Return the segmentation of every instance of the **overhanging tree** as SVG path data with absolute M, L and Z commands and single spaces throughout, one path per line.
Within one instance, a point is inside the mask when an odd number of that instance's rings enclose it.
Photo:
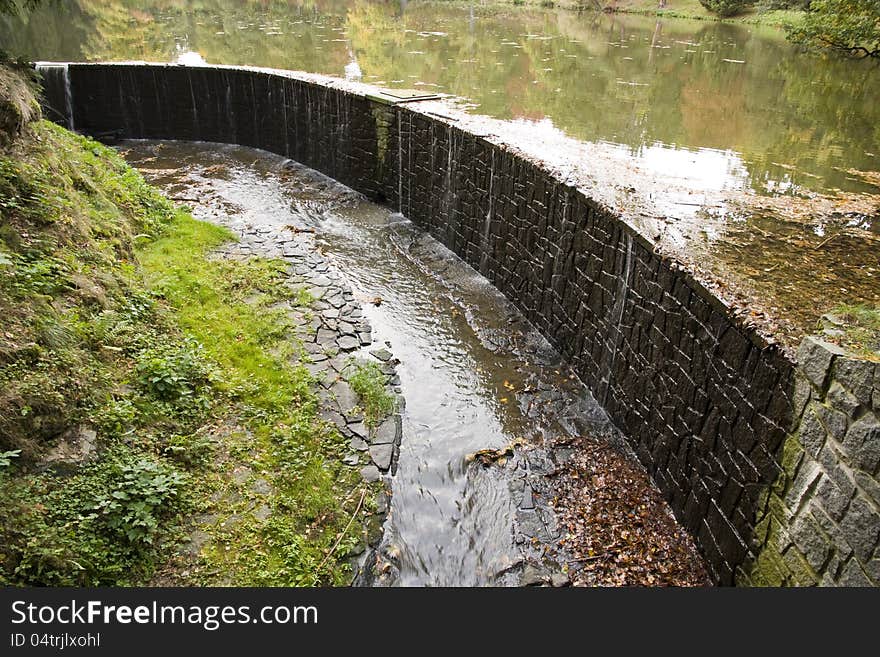
M 789 38 L 794 42 L 808 47 L 830 49 L 855 57 L 865 58 L 869 57 L 880 58 L 880 0 L 813 0 L 802 24 L 788 29 Z

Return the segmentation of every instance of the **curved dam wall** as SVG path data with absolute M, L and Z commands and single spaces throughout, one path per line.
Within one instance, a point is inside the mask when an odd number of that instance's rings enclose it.
M 879 583 L 880 496 L 878 483 L 880 374 L 874 364 L 855 360 L 818 341 L 804 341 L 797 367 L 782 351 L 736 321 L 723 304 L 675 262 L 654 252 L 653 245 L 618 215 L 509 146 L 456 126 L 454 119 L 434 115 L 417 103 L 402 103 L 371 90 L 302 74 L 246 68 L 132 64 L 44 65 L 45 105 L 50 118 L 91 136 L 227 142 L 264 149 L 304 163 L 400 211 L 486 276 L 564 355 L 625 434 L 684 525 L 694 534 L 716 581 L 723 584 L 875 584 Z

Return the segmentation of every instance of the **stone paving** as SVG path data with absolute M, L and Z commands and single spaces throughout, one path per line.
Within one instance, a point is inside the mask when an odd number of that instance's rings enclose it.
M 317 383 L 321 418 L 337 427 L 341 434 L 350 440 L 351 452 L 344 461 L 353 467 L 359 467 L 362 477 L 369 482 L 377 481 L 386 474 L 393 473 L 402 433 L 399 412 L 387 417 L 375 429 L 370 429 L 365 422 L 359 399 L 347 380 L 358 361 L 373 360 L 386 377 L 389 390 L 397 395 L 397 409 L 403 406 L 396 369 L 398 363 L 389 350 L 390 345 L 374 346 L 371 328 L 351 288 L 334 273 L 326 259 L 319 253 L 309 238 L 289 230 L 279 231 L 273 227 L 253 227 L 240 234 L 240 242 L 227 245 L 217 251 L 226 258 L 253 255 L 282 259 L 289 264 L 289 285 L 296 289 L 305 289 L 314 300 L 307 310 L 291 310 L 289 317 L 294 321 L 297 338 L 301 340 L 306 354 L 305 365 Z

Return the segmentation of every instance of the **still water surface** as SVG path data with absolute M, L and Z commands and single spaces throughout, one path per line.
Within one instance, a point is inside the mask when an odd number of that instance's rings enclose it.
M 0 42 L 8 49 L 37 59 L 58 61 L 111 60 L 192 61 L 194 54 L 212 64 L 247 64 L 344 76 L 380 85 L 449 93 L 467 99 L 474 110 L 494 117 L 549 123 L 576 139 L 616 144 L 639 160 L 639 166 L 682 171 L 707 188 L 749 188 L 762 192 L 792 192 L 802 188 L 821 190 L 878 191 L 848 170 L 873 171 L 880 169 L 880 68 L 869 63 L 822 59 L 797 53 L 778 30 L 748 26 L 544 9 L 437 2 L 310 0 L 247 2 L 237 0 L 78 0 L 41 10 L 27 19 L 0 18 Z

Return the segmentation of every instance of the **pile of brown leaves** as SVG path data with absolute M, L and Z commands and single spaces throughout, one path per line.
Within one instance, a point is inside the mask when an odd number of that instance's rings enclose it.
M 646 473 L 612 447 L 592 440 L 580 439 L 574 445 L 574 455 L 555 480 L 556 494 L 554 505 L 564 537 L 559 546 L 570 555 L 570 578 L 575 586 L 702 586 L 711 584 L 691 537 L 674 520 L 665 501 Z

